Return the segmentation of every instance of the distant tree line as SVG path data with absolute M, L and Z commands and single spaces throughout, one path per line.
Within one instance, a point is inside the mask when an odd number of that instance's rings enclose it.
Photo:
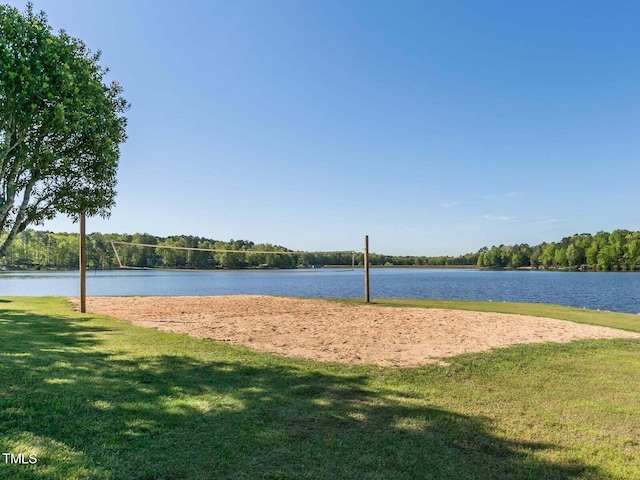
M 363 252 L 337 252 L 294 252 L 279 245 L 259 244 L 246 240 L 221 241 L 192 236 L 159 237 L 147 234 L 109 234 L 93 233 L 87 236 L 87 262 L 90 269 L 113 269 L 119 267 L 118 258 L 124 266 L 140 268 L 186 268 L 209 269 L 276 268 L 291 268 L 317 266 L 364 265 Z M 376 266 L 475 266 L 483 268 L 512 269 L 518 268 L 595 270 L 604 271 L 632 271 L 640 268 L 640 233 L 616 229 L 613 233 L 577 234 L 559 241 L 532 246 L 526 244 L 483 247 L 478 252 L 457 256 L 394 256 L 370 253 L 370 264 Z M 42 269 L 75 269 L 79 267 L 78 252 L 79 237 L 74 233 L 56 233 L 27 229 L 18 235 L 0 262 L 4 268 Z M 110 241 L 150 245 L 148 246 L 116 245 L 117 257 Z M 203 249 L 198 251 L 161 248 L 166 246 Z M 206 252 L 204 249 L 229 250 L 229 252 Z M 239 250 L 248 253 L 235 253 Z
M 544 243 L 534 246 L 530 246 L 526 244 L 493 246 L 489 249 L 484 248 L 479 251 L 477 265 L 481 267 L 496 268 L 520 268 L 524 267 L 550 269 L 562 269 L 612 271 L 632 271 L 640 269 L 640 232 L 618 229 L 610 233 L 602 231 L 593 235 L 586 233 L 578 234 L 564 238 L 559 242 Z
M 140 268 L 195 268 L 200 269 L 283 268 L 294 268 L 302 266 L 352 265 L 352 254 L 348 252 L 292 254 L 290 249 L 278 245 L 259 244 L 246 240 L 236 240 L 222 241 L 186 235 L 165 237 L 159 237 L 147 234 L 112 234 L 92 233 L 87 236 L 87 266 L 92 269 L 113 269 L 121 266 Z M 75 233 L 56 233 L 27 229 L 18 235 L 7 251 L 5 257 L 0 258 L 0 265 L 6 268 L 25 269 L 77 269 L 79 265 L 79 236 Z M 111 241 L 151 245 L 144 246 L 115 244 L 115 252 Z M 203 249 L 199 251 L 163 248 L 161 247 L 175 247 Z M 206 252 L 205 249 L 226 250 L 230 252 Z M 362 263 L 362 253 L 354 261 Z M 237 253 L 233 251 L 247 251 L 247 253 Z

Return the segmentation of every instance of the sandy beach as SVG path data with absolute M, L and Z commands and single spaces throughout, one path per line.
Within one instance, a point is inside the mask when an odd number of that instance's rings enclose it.
M 329 300 L 263 296 L 234 295 L 205 297 L 91 297 L 87 299 L 87 312 L 118 318 L 136 325 L 171 332 L 185 333 L 194 337 L 247 346 L 264 351 L 322 361 L 404 367 L 432 363 L 446 363 L 447 357 L 470 352 L 482 352 L 515 344 L 552 342 L 561 343 L 594 338 L 640 338 L 640 334 L 603 327 L 587 325 L 554 319 L 521 315 L 454 310 L 396 307 L 383 307 L 372 305 L 348 305 Z

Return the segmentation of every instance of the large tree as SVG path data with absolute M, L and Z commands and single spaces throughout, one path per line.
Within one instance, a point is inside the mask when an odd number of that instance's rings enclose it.
M 29 3 L 24 14 L 10 6 L 0 6 L 0 256 L 4 255 L 13 238 L 30 224 L 37 225 L 61 212 L 76 219 L 82 214 L 108 217 L 115 202 L 116 174 L 120 152 L 119 148 L 126 138 L 126 118 L 122 115 L 129 106 L 121 94 L 122 90 L 118 82 L 104 83 L 104 77 L 108 70 L 99 65 L 100 52 L 92 53 L 82 41 L 70 36 L 62 30 L 54 34 L 43 11 L 36 14 Z

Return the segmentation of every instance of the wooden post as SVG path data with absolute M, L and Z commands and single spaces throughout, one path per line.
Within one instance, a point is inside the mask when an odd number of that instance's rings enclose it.
M 86 229 L 85 214 L 80 214 L 80 228 L 79 251 L 80 285 L 80 309 L 81 313 L 86 313 Z
M 370 303 L 370 294 L 369 271 L 369 239 L 368 234 L 365 238 L 364 262 L 364 271 L 365 277 L 364 281 L 365 289 L 365 299 L 366 303 Z

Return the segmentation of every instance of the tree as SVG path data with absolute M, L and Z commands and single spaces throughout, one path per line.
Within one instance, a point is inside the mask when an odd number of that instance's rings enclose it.
M 0 247 L 0 256 L 4 256 L 13 239 L 30 224 L 39 224 L 59 213 L 67 214 L 76 220 L 81 214 L 107 216 L 115 202 L 116 173 L 119 157 L 119 145 L 126 140 L 126 119 L 123 114 L 129 106 L 121 95 L 122 89 L 116 81 L 106 85 L 103 81 L 107 70 L 99 65 L 100 52 L 92 53 L 81 40 L 69 36 L 64 31 L 54 34 L 43 11 L 35 15 L 30 2 L 24 14 L 11 6 L 0 5 L 0 234 L 4 234 Z
M 626 246 L 626 257 L 628 266 L 630 270 L 635 270 L 637 265 L 640 260 L 640 240 L 637 235 L 632 235 L 634 236 L 630 236 L 630 240 Z
M 555 250 L 554 254 L 553 261 L 556 267 L 563 267 L 567 266 L 567 254 L 566 249 L 561 246 L 560 246 Z
M 554 243 L 552 243 L 544 246 L 541 254 L 539 258 L 539 262 L 546 268 L 551 267 L 555 259 L 555 250 L 556 248 Z
M 615 245 L 605 245 L 599 252 L 597 256 L 597 265 L 600 270 L 608 271 L 612 269 L 616 263 L 617 258 L 616 257 L 617 250 Z
M 530 262 L 529 257 L 530 257 L 527 253 L 527 249 L 517 248 L 513 253 L 510 262 L 511 268 L 517 268 L 521 267 L 528 266 Z

